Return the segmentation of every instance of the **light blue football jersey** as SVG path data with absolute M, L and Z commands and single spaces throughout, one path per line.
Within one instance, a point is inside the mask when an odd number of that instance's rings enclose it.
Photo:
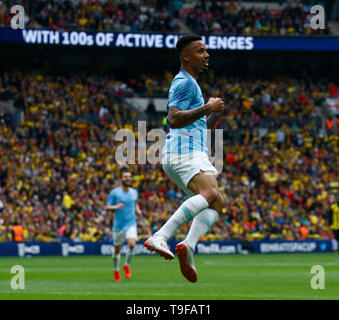
M 193 123 L 183 128 L 173 129 L 169 127 L 169 131 L 166 137 L 166 143 L 162 152 L 181 154 L 190 153 L 194 151 L 200 151 L 208 153 L 207 142 L 207 130 L 206 115 L 205 115 Z M 184 110 L 191 110 L 202 106 L 205 104 L 200 87 L 194 78 L 188 72 L 181 68 L 179 73 L 175 77 L 172 82 L 169 91 L 169 99 L 167 108 L 174 107 Z
M 113 231 L 120 231 L 129 229 L 131 226 L 136 225 L 135 207 L 137 203 L 138 193 L 136 189 L 130 187 L 128 192 L 126 192 L 120 187 L 112 189 L 107 198 L 106 205 L 116 205 L 120 203 L 123 203 L 125 207 L 122 209 L 118 209 L 114 210 L 115 213 L 113 227 Z

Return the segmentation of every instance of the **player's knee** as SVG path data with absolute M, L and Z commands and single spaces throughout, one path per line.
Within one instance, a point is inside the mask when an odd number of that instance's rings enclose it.
M 220 214 L 222 214 L 222 212 L 225 206 L 225 200 L 219 192 L 217 199 L 216 200 L 216 201 L 211 204 L 210 207 L 211 208 L 215 210 Z
M 136 240 L 132 239 L 134 240 L 130 239 L 129 238 L 128 245 L 130 249 L 134 249 L 135 245 L 136 245 Z
M 211 188 L 210 190 L 201 192 L 201 194 L 206 200 L 209 204 L 210 205 L 217 201 L 218 197 L 219 197 L 219 193 L 217 189 L 218 188 Z
M 114 252 L 115 254 L 119 254 L 120 252 L 121 246 L 114 246 Z

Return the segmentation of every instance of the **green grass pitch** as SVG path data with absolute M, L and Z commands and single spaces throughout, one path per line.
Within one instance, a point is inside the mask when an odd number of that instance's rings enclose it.
M 58 299 L 76 299 L 153 300 L 237 300 L 259 299 L 264 300 L 277 299 L 282 300 L 339 299 L 339 255 L 328 253 L 326 254 L 289 254 L 251 255 L 195 255 L 195 261 L 198 272 L 198 282 L 193 284 L 189 282 L 181 275 L 177 258 L 171 261 L 166 261 L 158 256 L 135 256 L 131 263 L 132 279 L 125 279 L 121 270 L 122 282 L 114 284 L 111 257 L 107 256 L 38 257 L 26 258 L 12 257 L 0 257 L 0 300 L 9 299 Z M 12 265 L 22 265 L 25 270 L 25 290 L 11 290 L 11 278 L 15 275 L 10 273 Z M 322 265 L 325 271 L 325 289 L 319 289 L 315 290 L 311 288 L 311 280 L 314 275 L 310 272 L 313 265 Z M 124 255 L 121 260 L 121 268 L 124 260 Z

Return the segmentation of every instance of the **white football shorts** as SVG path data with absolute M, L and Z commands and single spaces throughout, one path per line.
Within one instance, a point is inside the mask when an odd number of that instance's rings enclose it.
M 119 231 L 113 231 L 113 245 L 115 246 L 119 246 L 123 244 L 125 240 L 130 238 L 137 239 L 137 229 L 135 225 L 134 225 L 129 228 L 130 229 Z
M 182 154 L 178 154 L 166 153 L 164 147 L 162 154 L 162 165 L 164 170 L 171 180 L 175 182 L 185 193 L 189 197 L 196 195 L 190 190 L 187 187 L 188 184 L 193 177 L 201 171 L 212 171 L 217 177 L 218 172 L 214 166 L 210 163 L 207 153 L 199 151 L 194 151 L 190 153 Z

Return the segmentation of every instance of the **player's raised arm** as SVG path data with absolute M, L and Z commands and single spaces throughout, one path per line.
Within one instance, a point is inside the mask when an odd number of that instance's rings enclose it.
M 204 105 L 200 107 L 190 110 L 182 110 L 176 107 L 169 107 L 168 116 L 168 120 L 169 124 L 172 129 L 181 128 L 185 127 L 196 121 L 202 117 L 208 114 L 212 115 L 215 112 L 219 112 L 224 111 L 225 107 L 224 103 L 221 98 L 210 98 L 208 102 Z

